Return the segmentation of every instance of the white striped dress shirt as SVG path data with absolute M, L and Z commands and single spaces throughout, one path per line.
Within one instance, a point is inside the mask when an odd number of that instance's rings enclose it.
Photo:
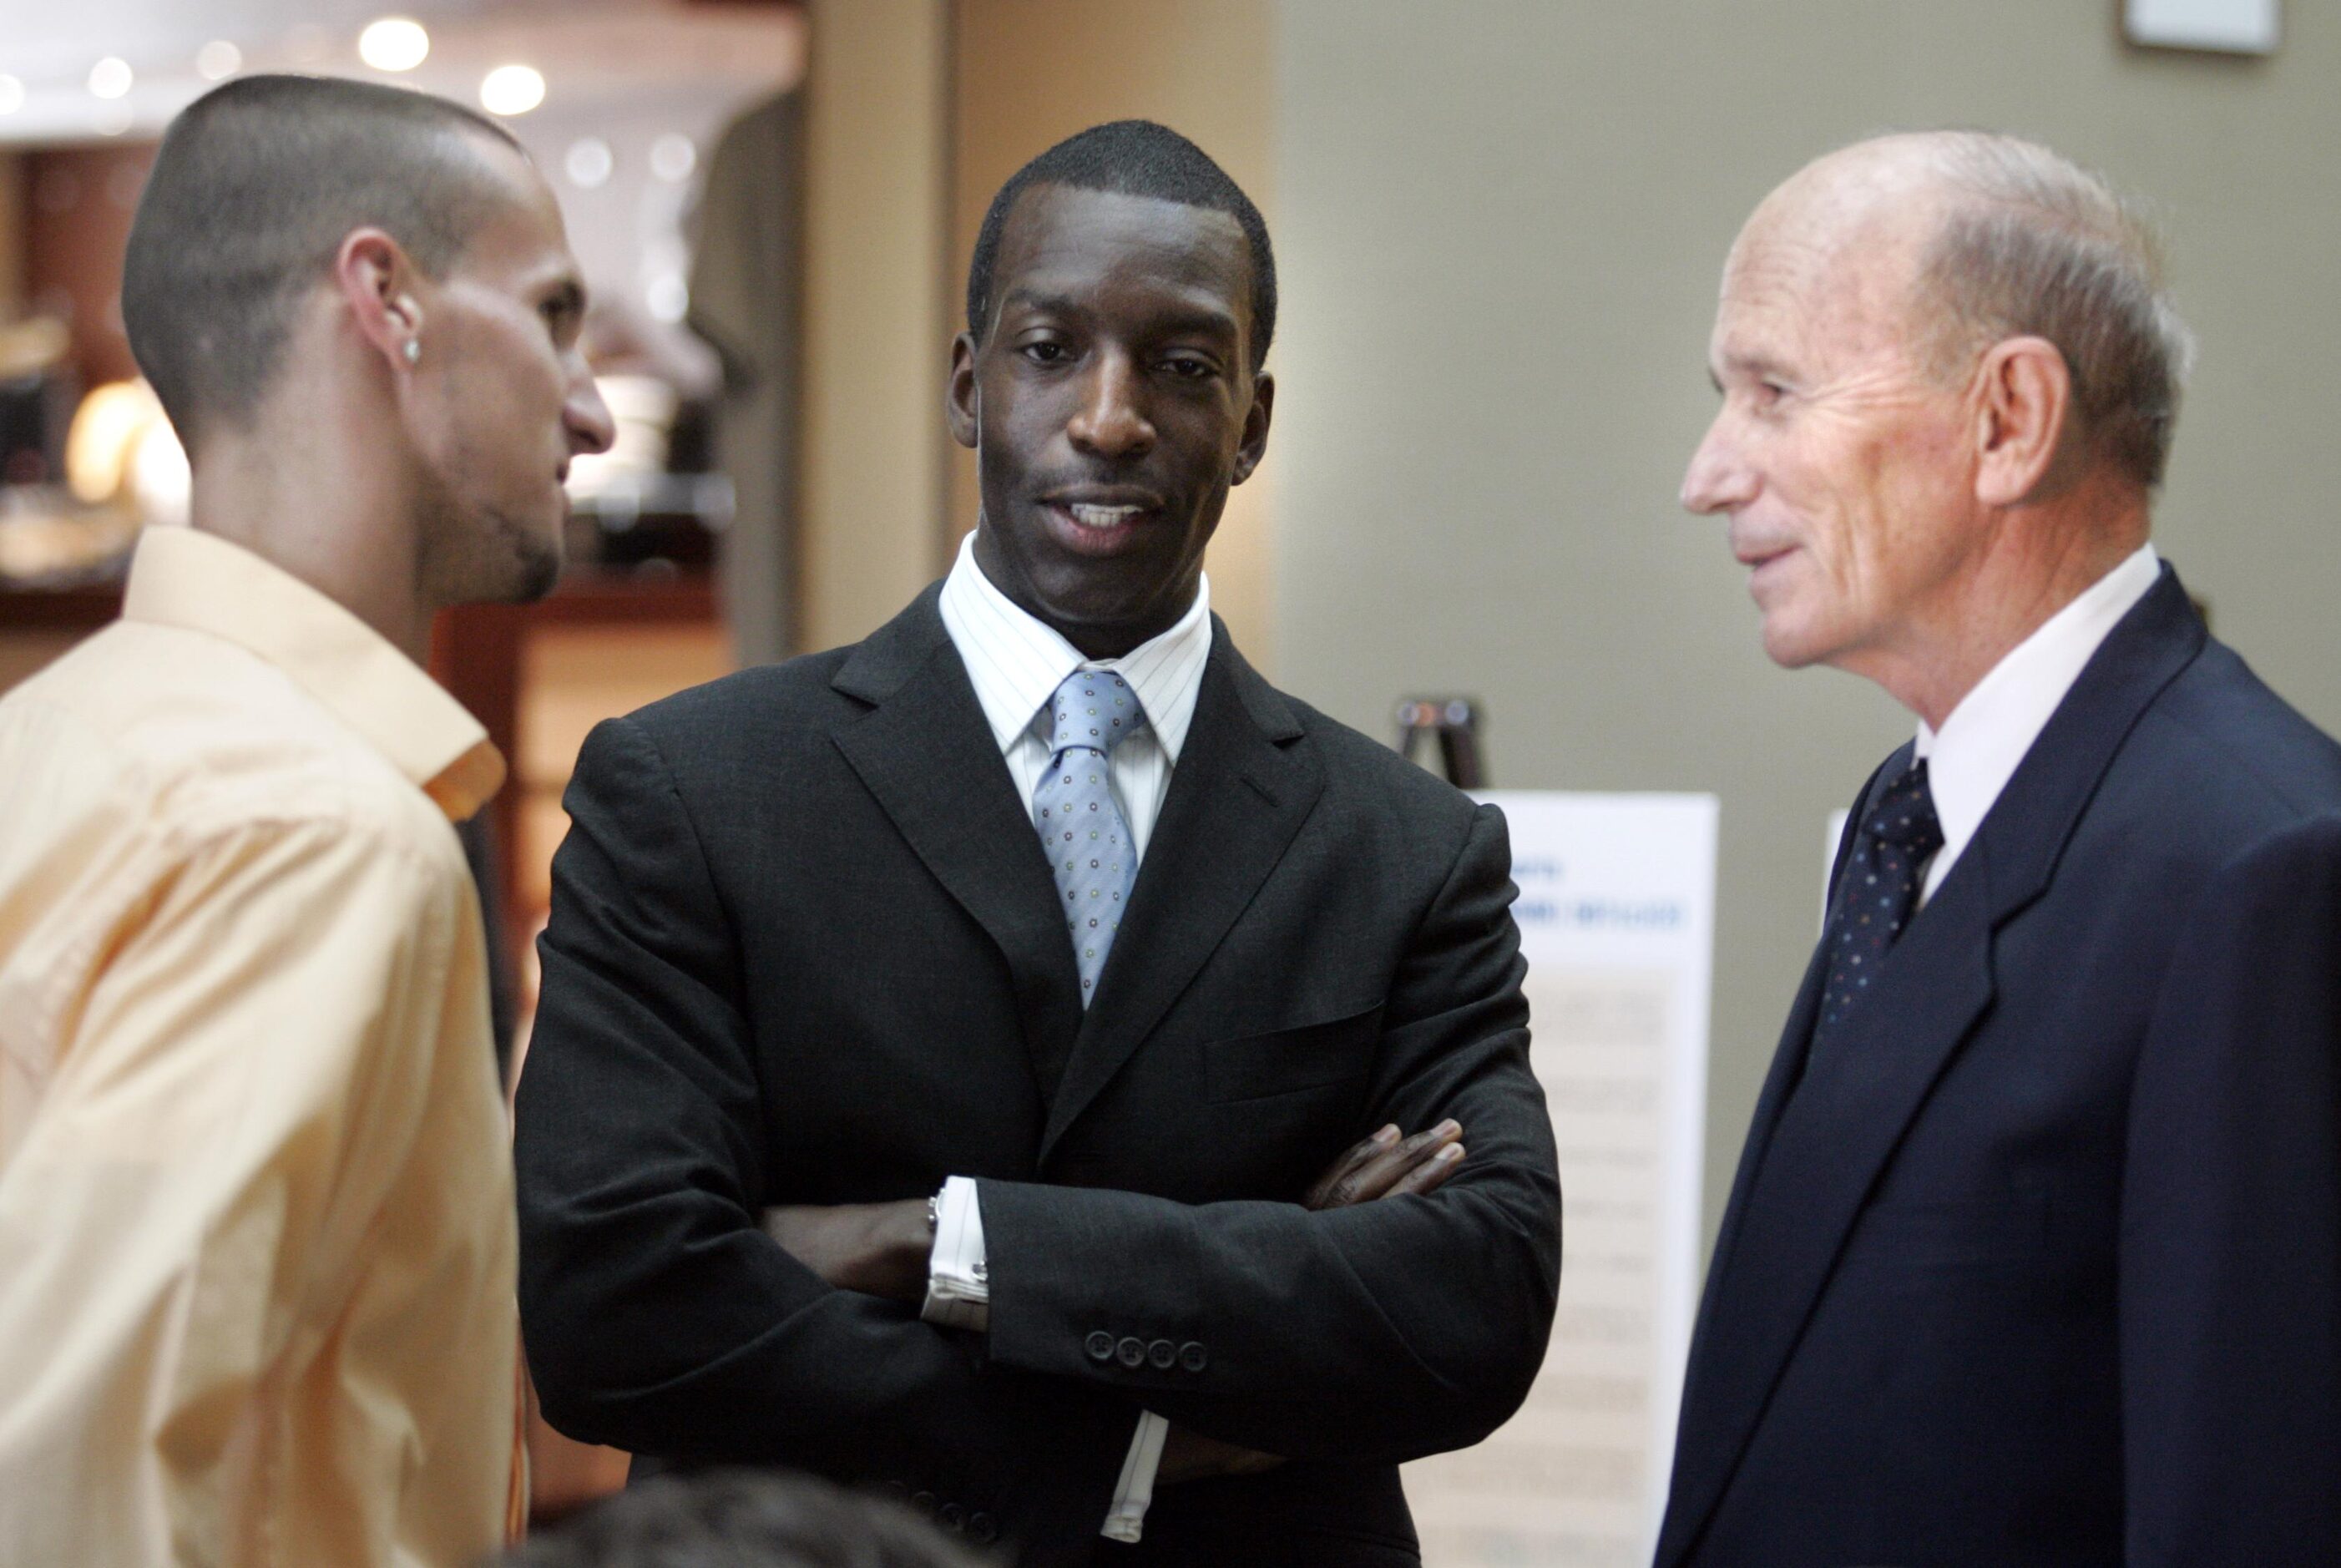
M 1019 798 L 1028 803 L 1051 757 L 1049 704 L 1061 681 L 1080 669 L 1117 672 L 1131 686 L 1145 712 L 1149 728 L 1117 745 L 1109 758 L 1109 782 L 1131 831 L 1133 845 L 1141 862 L 1191 720 L 1210 643 L 1208 578 L 1201 581 L 1193 604 L 1174 626 L 1118 659 L 1087 660 L 1064 637 L 1019 607 L 988 579 L 974 561 L 970 534 L 943 587 L 938 607 L 1010 769 Z
M 941 592 L 939 610 L 1003 755 L 1020 799 L 1028 803 L 1051 758 L 1050 703 L 1062 680 L 1078 670 L 1111 671 L 1129 684 L 1146 714 L 1147 728 L 1121 742 L 1109 756 L 1109 784 L 1131 830 L 1133 848 L 1141 864 L 1193 715 L 1211 639 L 1208 579 L 1200 579 L 1194 603 L 1173 626 L 1118 659 L 1088 660 L 1060 634 L 1022 610 L 986 577 L 974 559 L 970 534 Z M 987 1255 L 974 1181 L 952 1176 L 941 1193 L 925 1319 L 981 1333 L 989 1325 Z M 1101 1534 L 1122 1542 L 1139 1541 L 1169 1423 L 1147 1412 L 1139 1421 Z

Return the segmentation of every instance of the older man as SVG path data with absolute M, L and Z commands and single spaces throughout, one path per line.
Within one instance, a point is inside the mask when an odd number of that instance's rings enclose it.
M 1660 1563 L 2267 1563 L 2341 1562 L 2341 751 L 2212 639 L 2147 538 L 2187 353 L 2141 225 L 2097 180 L 2038 145 L 1965 134 L 1884 138 L 1820 159 L 1766 200 L 1728 258 L 1711 356 L 1724 404 L 1684 483 L 1690 509 L 1725 516 L 1778 663 L 1837 665 L 1876 681 L 1918 715 L 1918 732 L 1863 787 L 1838 854 L 1827 924 L 1756 1113 L 1698 1317 Z
M 611 424 L 576 346 L 582 292 L 552 194 L 506 133 L 453 104 L 366 84 L 255 75 L 192 105 L 164 140 L 128 245 L 123 305 L 131 344 L 191 455 L 194 528 L 150 531 L 133 564 L 121 619 L 0 703 L 0 1561 L 14 1564 L 464 1564 L 503 1536 L 513 1450 L 515 1241 L 503 1120 L 490 1047 L 481 921 L 451 818 L 469 815 L 503 776 L 482 730 L 420 668 L 435 610 L 463 600 L 533 597 L 557 572 L 569 458 L 607 445 Z

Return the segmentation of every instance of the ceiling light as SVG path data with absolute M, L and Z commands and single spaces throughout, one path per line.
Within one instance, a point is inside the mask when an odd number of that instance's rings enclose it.
M 421 65 L 429 55 L 430 40 L 426 29 L 415 20 L 401 16 L 384 16 L 365 26 L 358 40 L 358 52 L 364 64 L 377 70 L 393 73 L 408 71 Z
M 88 90 L 97 98 L 108 100 L 120 99 L 128 94 L 134 83 L 134 74 L 129 65 L 119 57 L 108 56 L 96 63 L 92 68 L 87 80 Z
M 25 99 L 25 91 L 21 81 L 13 75 L 0 74 L 0 115 L 13 114 L 22 107 Z
M 606 141 L 597 137 L 586 137 L 573 143 L 567 151 L 564 162 L 565 170 L 572 184 L 582 189 L 598 188 L 608 180 L 614 168 L 614 155 Z
M 690 137 L 680 133 L 668 133 L 656 138 L 650 150 L 649 160 L 652 171 L 660 179 L 672 183 L 680 183 L 689 177 L 695 165 L 696 148 Z
M 508 65 L 494 68 L 483 78 L 480 89 L 480 103 L 491 113 L 508 116 L 524 114 L 537 107 L 545 98 L 546 81 L 538 71 L 525 65 Z
M 207 81 L 218 81 L 234 74 L 240 69 L 243 62 L 240 49 L 234 43 L 224 40 L 215 40 L 205 44 L 197 53 L 194 61 L 197 73 Z

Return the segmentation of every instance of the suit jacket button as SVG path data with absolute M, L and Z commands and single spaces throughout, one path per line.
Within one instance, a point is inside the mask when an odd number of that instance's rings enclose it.
M 1102 1330 L 1091 1333 L 1087 1338 L 1085 1346 L 1087 1353 L 1093 1361 L 1103 1363 L 1113 1359 L 1115 1352 L 1114 1336 Z
M 1144 1364 L 1147 1352 L 1145 1343 L 1135 1336 L 1128 1336 L 1121 1339 L 1116 1348 L 1117 1358 L 1124 1367 L 1134 1370 Z
M 1171 1369 L 1177 1363 L 1177 1350 L 1172 1342 L 1166 1339 L 1157 1339 L 1148 1346 L 1148 1360 L 1155 1369 L 1166 1371 Z
M 961 1530 L 964 1523 L 964 1510 L 956 1503 L 947 1503 L 942 1505 L 937 1515 L 938 1521 L 944 1528 L 955 1531 Z
M 998 1525 L 988 1513 L 977 1511 L 969 1517 L 966 1533 L 969 1538 L 980 1545 L 988 1545 L 998 1538 Z
M 1202 1343 L 1190 1341 L 1180 1347 L 1178 1353 L 1179 1363 L 1189 1372 L 1198 1373 L 1204 1371 L 1208 1364 L 1208 1353 Z
M 933 1493 L 921 1491 L 914 1494 L 910 1500 L 911 1506 L 931 1520 L 937 1516 L 938 1500 Z

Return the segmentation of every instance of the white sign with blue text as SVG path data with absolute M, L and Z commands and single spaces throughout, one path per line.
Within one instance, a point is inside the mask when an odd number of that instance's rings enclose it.
M 1650 1561 L 1667 1487 L 1675 1422 L 1698 1286 L 1718 811 L 1713 795 L 1489 792 L 1509 823 L 1535 1068 L 1553 1120 L 1563 1192 L 1564 1262 L 1558 1318 L 1543 1371 L 1519 1413 L 1480 1446 L 1408 1465 L 1405 1477 L 1429 1568 L 1639 1568 Z

